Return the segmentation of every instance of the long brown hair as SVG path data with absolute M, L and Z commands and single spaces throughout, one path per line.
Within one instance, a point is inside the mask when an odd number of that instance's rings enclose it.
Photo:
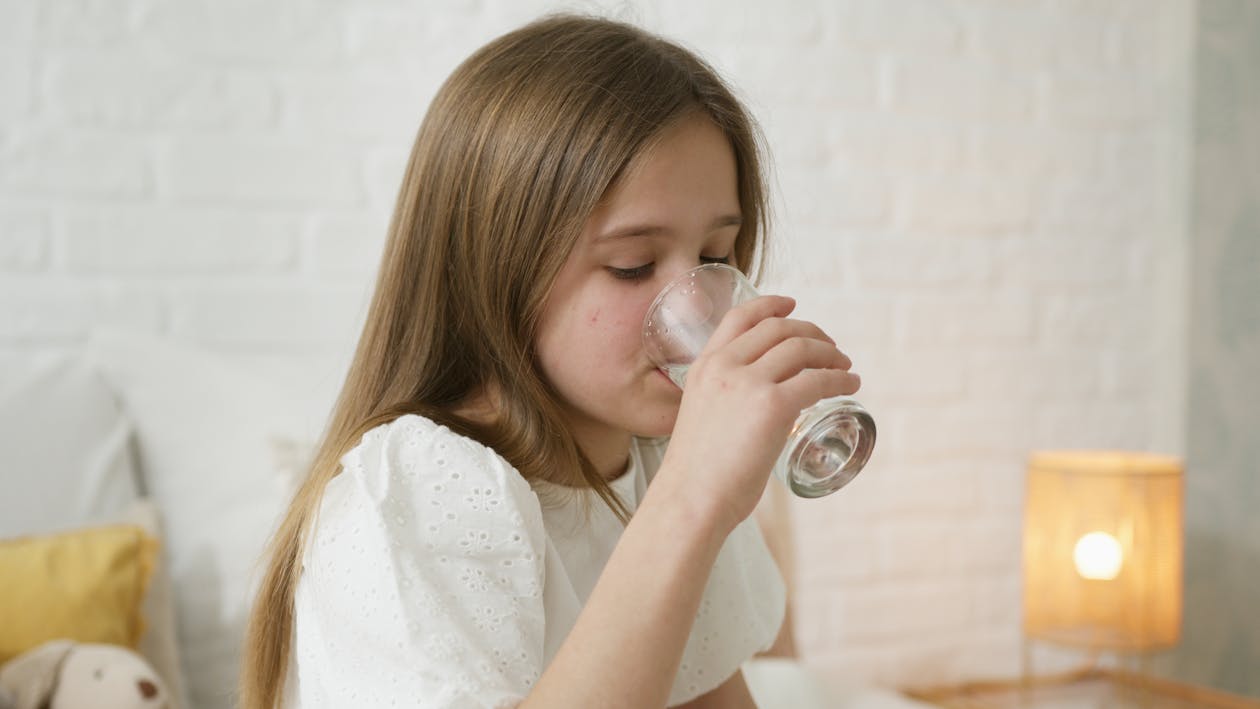
M 561 414 L 558 395 L 541 374 L 534 357 L 535 331 L 549 289 L 592 211 L 625 168 L 672 123 L 697 110 L 727 134 L 736 157 L 743 226 L 734 244 L 734 264 L 758 280 L 765 264 L 766 200 L 757 126 L 715 71 L 691 52 L 633 26 L 609 20 L 565 14 L 546 17 L 491 41 L 461 64 L 438 91 L 418 131 L 395 206 L 372 300 L 351 366 L 307 474 L 263 555 L 264 572 L 246 632 L 239 690 L 242 709 L 272 709 L 282 700 L 293 620 L 293 603 L 304 545 L 327 482 L 340 472 L 339 460 L 368 430 L 408 413 L 423 415 L 495 450 L 527 479 L 592 490 L 625 522 L 626 509 L 575 442 Z M 499 397 L 493 423 L 480 422 L 454 414 L 455 405 L 491 386 Z

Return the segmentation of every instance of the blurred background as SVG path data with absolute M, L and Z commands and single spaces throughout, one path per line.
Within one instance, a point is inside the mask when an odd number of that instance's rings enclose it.
M 578 10 L 636 22 L 699 51 L 732 83 L 764 127 L 773 170 L 775 256 L 763 290 L 797 296 L 797 316 L 817 322 L 851 355 L 864 383 L 860 397 L 880 424 L 880 440 L 868 469 L 839 495 L 791 502 L 797 646 L 804 662 L 824 676 L 898 687 L 937 685 L 1020 672 L 1021 554 L 1025 474 L 1029 452 L 1046 449 L 1122 449 L 1185 456 L 1185 609 L 1180 645 L 1152 661 L 1156 674 L 1260 698 L 1260 481 L 1260 26 L 1260 3 L 1249 0 L 881 0 L 746 2 L 618 2 L 331 0 L 0 0 L 0 366 L 77 350 L 98 325 L 159 337 L 243 361 L 278 356 L 345 363 L 359 332 L 403 166 L 428 101 L 455 65 L 487 40 L 551 10 Z M 336 388 L 336 363 L 319 386 Z

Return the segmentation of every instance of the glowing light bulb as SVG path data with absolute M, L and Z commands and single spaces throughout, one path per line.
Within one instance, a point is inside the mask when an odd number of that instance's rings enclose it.
M 1073 558 L 1078 574 L 1084 578 L 1094 580 L 1114 580 L 1118 575 L 1123 562 L 1123 553 L 1121 545 L 1115 537 L 1105 532 L 1090 532 L 1079 539 L 1074 548 Z

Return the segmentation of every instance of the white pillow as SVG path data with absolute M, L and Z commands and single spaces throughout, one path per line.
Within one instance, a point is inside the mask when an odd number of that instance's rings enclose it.
M 93 333 L 87 351 L 106 375 L 136 425 L 141 476 L 164 515 L 186 681 L 192 701 L 198 709 L 226 709 L 234 705 L 241 644 L 250 601 L 261 573 L 260 554 L 290 498 L 290 482 L 275 469 L 272 441 L 278 437 L 306 441 L 316 438 L 331 408 L 340 377 L 339 364 L 330 358 L 289 358 L 286 363 L 256 361 L 250 372 L 224 355 L 148 334 L 104 328 Z
M 4 494 L 0 496 L 0 538 L 71 528 L 91 516 L 117 513 L 139 494 L 130 447 L 131 425 L 97 372 L 73 355 L 58 355 L 48 359 L 7 362 L 0 379 L 0 449 L 5 453 Z

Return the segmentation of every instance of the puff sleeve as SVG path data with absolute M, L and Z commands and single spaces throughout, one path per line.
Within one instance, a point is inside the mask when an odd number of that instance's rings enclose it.
M 343 471 L 329 482 L 303 558 L 303 572 L 295 594 L 294 637 L 286 705 L 314 709 L 351 706 L 460 708 L 512 706 L 526 695 L 543 669 L 545 617 L 543 601 L 545 530 L 538 498 L 513 467 L 491 450 L 424 417 L 407 415 L 367 432 L 359 444 L 342 457 Z

